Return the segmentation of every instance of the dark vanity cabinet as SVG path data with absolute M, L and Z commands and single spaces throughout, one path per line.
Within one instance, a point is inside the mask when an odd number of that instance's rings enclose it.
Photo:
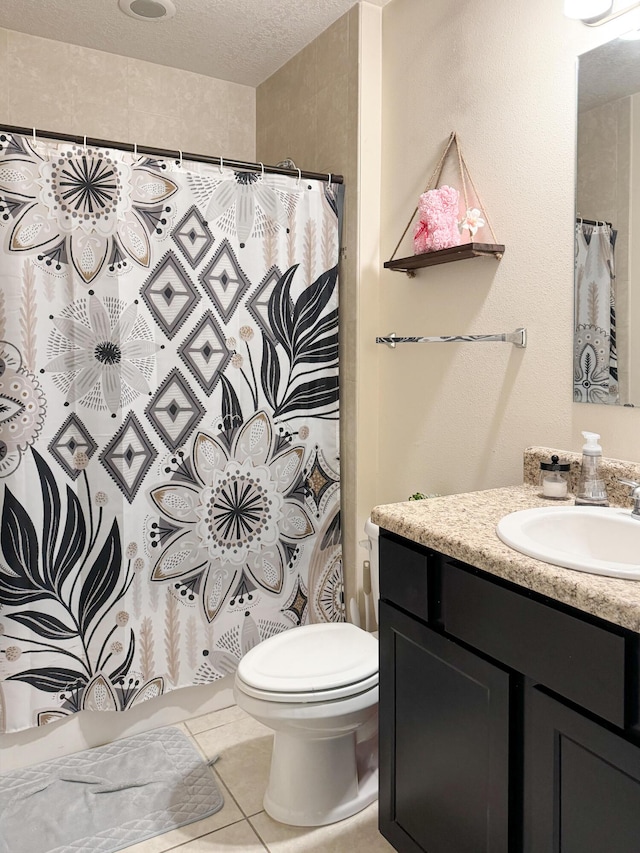
M 640 850 L 640 748 L 616 732 L 534 688 L 529 694 L 526 709 L 525 766 L 526 817 L 523 850 L 529 853 L 536 851 L 561 851 L 567 853 L 636 853 Z
M 640 740 L 638 683 L 640 635 L 568 607 L 382 530 L 380 540 L 380 832 L 402 853 L 640 853 Z
M 503 670 L 381 601 L 381 668 L 380 687 L 381 751 L 380 808 L 382 832 L 398 851 L 477 853 L 482 849 L 508 851 L 509 674 Z

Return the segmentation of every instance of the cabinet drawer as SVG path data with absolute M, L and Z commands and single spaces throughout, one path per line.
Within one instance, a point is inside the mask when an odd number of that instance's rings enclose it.
M 442 578 L 442 623 L 446 632 L 527 676 L 586 709 L 620 727 L 625 726 L 625 637 L 611 630 L 590 623 L 487 580 L 449 562 L 444 562 Z
M 424 549 L 385 531 L 381 531 L 379 542 L 380 580 L 380 598 L 391 602 L 423 620 L 427 619 L 428 598 L 427 587 L 427 554 Z

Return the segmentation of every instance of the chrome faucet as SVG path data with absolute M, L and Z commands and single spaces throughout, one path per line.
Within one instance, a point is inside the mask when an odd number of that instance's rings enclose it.
M 619 478 L 619 482 L 628 486 L 632 489 L 631 494 L 634 504 L 630 517 L 640 520 L 640 483 L 633 480 L 623 478 Z

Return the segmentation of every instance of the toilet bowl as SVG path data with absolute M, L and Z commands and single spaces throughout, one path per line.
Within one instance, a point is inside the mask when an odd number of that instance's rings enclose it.
M 374 636 L 350 623 L 317 623 L 296 628 L 271 637 L 253 648 L 240 661 L 235 679 L 234 694 L 239 707 L 275 732 L 269 780 L 264 799 L 264 810 L 275 820 L 295 826 L 322 826 L 354 815 L 378 797 L 377 705 L 378 701 L 378 642 Z

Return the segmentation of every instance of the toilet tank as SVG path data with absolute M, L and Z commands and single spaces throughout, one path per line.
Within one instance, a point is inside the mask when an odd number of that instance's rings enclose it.
M 369 549 L 369 553 L 371 588 L 376 624 L 378 620 L 379 594 L 379 526 L 372 522 L 370 518 L 365 522 L 364 529 L 368 539 L 361 543 Z

